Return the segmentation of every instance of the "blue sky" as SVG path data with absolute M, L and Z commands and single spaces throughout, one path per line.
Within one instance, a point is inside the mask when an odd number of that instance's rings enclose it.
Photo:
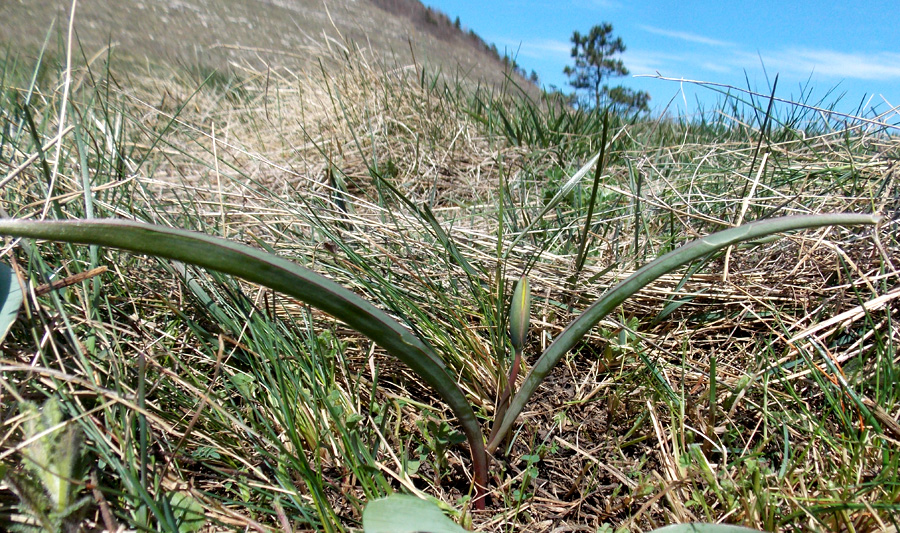
M 622 58 L 632 75 L 649 74 L 722 83 L 769 93 L 771 80 L 779 73 L 777 97 L 797 100 L 805 87 L 813 87 L 808 103 L 833 103 L 837 95 L 844 94 L 836 109 L 852 113 L 861 103 L 882 112 L 900 104 L 900 1 L 805 1 L 703 2 L 690 0 L 635 2 L 620 0 L 483 0 L 424 0 L 424 4 L 439 9 L 454 19 L 459 16 L 463 27 L 473 29 L 487 41 L 509 51 L 526 71 L 536 70 L 543 84 L 571 90 L 561 69 L 570 62 L 571 36 L 574 29 L 586 33 L 595 24 L 609 21 L 628 47 Z M 717 93 L 688 84 L 627 76 L 612 81 L 651 93 L 651 107 L 659 111 L 669 103 L 682 112 L 696 110 L 698 98 L 702 106 L 710 109 L 717 101 Z M 897 122 L 896 113 L 886 121 Z

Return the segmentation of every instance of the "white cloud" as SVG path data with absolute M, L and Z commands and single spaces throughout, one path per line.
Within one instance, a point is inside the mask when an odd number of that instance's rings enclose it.
M 575 6 L 584 8 L 601 10 L 609 10 L 618 9 L 622 7 L 621 3 L 615 0 L 577 0 L 573 2 Z
M 520 58 L 549 59 L 549 58 L 566 61 L 571 57 L 571 43 L 552 39 L 513 40 L 511 39 L 496 39 L 495 41 L 502 52 L 504 48 L 512 55 L 516 55 Z
M 718 47 L 730 47 L 735 45 L 733 43 L 710 38 L 693 33 L 667 30 L 651 26 L 641 25 L 640 28 L 650 33 L 664 36 L 684 41 Z
M 793 48 L 774 52 L 761 52 L 762 59 L 767 69 L 801 75 L 808 75 L 812 73 L 827 77 L 836 78 L 868 80 L 900 80 L 900 54 L 886 52 L 864 53 L 847 53 L 824 49 Z
M 675 65 L 681 64 L 685 60 L 684 56 L 673 54 L 644 50 L 629 49 L 622 55 L 622 59 L 632 75 L 654 74 L 658 71 L 671 71 Z
M 692 77 L 716 74 L 726 74 L 741 70 L 754 71 L 763 67 L 772 75 L 776 73 L 804 79 L 813 74 L 820 79 L 830 79 L 834 80 L 849 79 L 872 81 L 900 81 L 900 53 L 888 52 L 856 53 L 840 52 L 828 49 L 786 48 L 779 50 L 754 53 L 736 50 L 724 53 L 699 53 L 695 52 L 678 54 L 658 52 L 648 50 L 636 51 L 628 50 L 622 57 L 633 74 L 642 74 L 659 72 L 676 77 Z
M 722 73 L 722 74 L 731 72 L 733 70 L 728 66 L 717 62 L 709 61 L 702 61 L 698 66 L 703 69 L 711 72 Z

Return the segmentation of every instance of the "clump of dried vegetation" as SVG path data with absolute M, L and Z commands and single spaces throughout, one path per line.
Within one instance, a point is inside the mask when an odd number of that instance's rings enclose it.
M 600 149 L 602 112 L 569 109 L 551 98 L 534 102 L 511 87 L 491 90 L 431 75 L 422 65 L 388 69 L 356 52 L 332 56 L 317 72 L 246 71 L 200 79 L 182 74 L 122 77 L 95 62 L 89 67 L 4 63 L 0 93 L 2 208 L 15 218 L 121 218 L 194 229 L 276 252 L 353 289 L 436 347 L 482 420 L 490 420 L 511 361 L 506 312 L 514 279 L 527 272 L 534 301 L 525 367 L 587 303 L 646 262 L 698 236 L 749 221 L 785 215 L 833 212 L 881 212 L 887 219 L 875 229 L 824 228 L 730 249 L 659 280 L 606 319 L 554 370 L 494 458 L 488 512 L 469 510 L 472 467 L 446 406 L 412 374 L 357 334 L 316 310 L 271 291 L 192 266 L 102 249 L 23 240 L 6 242 L 4 258 L 25 286 L 25 307 L 2 345 L 2 458 L 8 471 L 23 477 L 35 408 L 17 408 L 50 397 L 80 432 L 91 473 L 69 481 L 90 498 L 81 527 L 172 530 L 358 530 L 364 503 L 393 491 L 432 495 L 477 531 L 636 531 L 680 521 L 724 521 L 769 530 L 872 531 L 895 528 L 900 501 L 897 356 L 898 328 L 898 208 L 896 114 L 842 119 L 802 105 L 768 107 L 765 99 L 724 100 L 720 109 L 697 118 L 610 119 L 606 164 L 595 195 L 589 178 L 562 192 L 565 183 Z M 24 528 L 34 524 L 21 499 L 3 491 L 10 522 Z M 590 198 L 595 201 L 583 265 L 578 258 Z

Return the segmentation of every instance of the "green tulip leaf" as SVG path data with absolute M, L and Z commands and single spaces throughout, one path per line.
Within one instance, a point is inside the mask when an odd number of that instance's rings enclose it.
M 5 264 L 0 263 L 0 300 L 2 300 L 2 305 L 0 305 L 0 343 L 2 343 L 13 324 L 16 320 L 23 301 L 23 295 L 21 286 L 13 270 Z
M 483 492 L 487 478 L 487 463 L 481 427 L 466 396 L 432 346 L 412 333 L 388 314 L 349 290 L 323 276 L 279 256 L 224 239 L 190 231 L 124 220 L 105 220 L 37 221 L 0 219 L 0 234 L 113 247 L 196 265 L 243 278 L 289 295 L 325 312 L 365 335 L 408 366 L 424 381 L 434 388 L 455 414 L 470 445 L 476 488 L 475 506 L 483 509 Z
M 702 237 L 680 247 L 648 263 L 607 291 L 562 331 L 533 365 L 522 386 L 512 399 L 500 423 L 496 425 L 486 449 L 491 453 L 496 450 L 518 416 L 524 409 L 529 399 L 560 359 L 580 342 L 596 324 L 623 302 L 660 277 L 684 265 L 729 246 L 779 233 L 826 226 L 847 226 L 879 223 L 881 217 L 877 215 L 853 214 L 822 214 L 793 216 L 757 221 Z

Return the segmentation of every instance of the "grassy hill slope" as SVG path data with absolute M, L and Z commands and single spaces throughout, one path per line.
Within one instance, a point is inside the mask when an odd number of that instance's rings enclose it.
M 329 56 L 325 51 L 331 47 L 355 55 L 354 45 L 367 50 L 367 58 L 381 58 L 390 67 L 412 65 L 414 52 L 419 63 L 452 75 L 461 72 L 468 78 L 496 85 L 505 82 L 505 65 L 478 36 L 456 28 L 446 15 L 425 7 L 417 0 L 251 0 L 247 1 L 179 0 L 150 1 L 122 0 L 78 2 L 75 16 L 75 30 L 86 55 L 91 56 L 109 43 L 118 57 L 137 61 L 166 62 L 190 68 L 210 69 L 241 65 L 264 70 L 266 66 L 298 68 L 315 66 L 317 59 Z M 58 36 L 57 30 L 66 33 L 71 3 L 65 0 L 30 0 L 0 2 L 0 43 L 7 43 L 16 52 L 38 50 L 49 31 L 53 45 Z

